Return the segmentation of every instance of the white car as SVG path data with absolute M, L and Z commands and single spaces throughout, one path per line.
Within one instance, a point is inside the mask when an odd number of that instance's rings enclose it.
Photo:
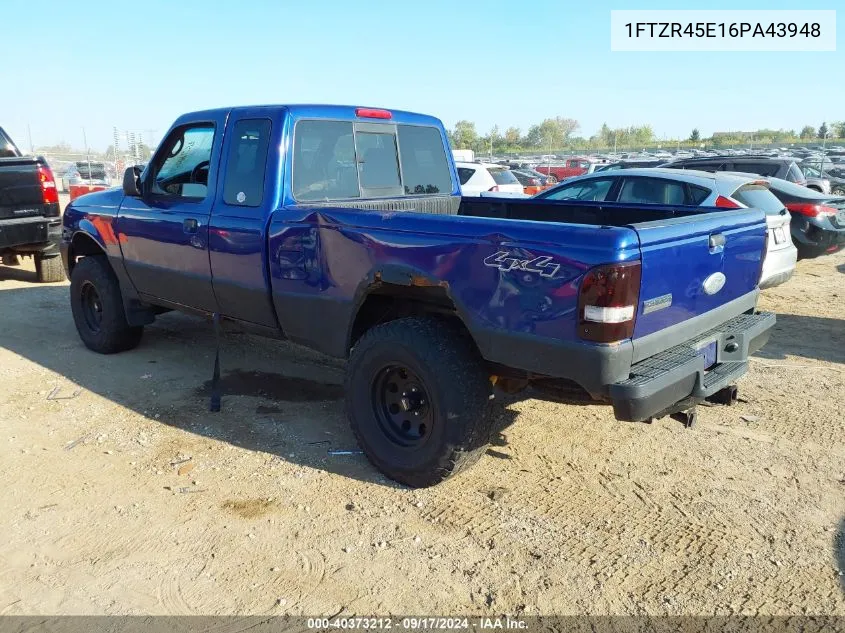
M 792 240 L 790 229 L 791 214 L 769 189 L 769 183 L 761 177 L 735 172 L 707 172 L 695 170 L 678 170 L 667 168 L 635 168 L 624 170 L 602 171 L 588 175 L 577 176 L 536 195 L 538 199 L 622 202 L 633 204 L 655 204 L 718 207 L 722 209 L 755 208 L 765 212 L 768 229 L 766 254 L 759 285 L 762 289 L 785 283 L 794 272 L 797 259 L 797 250 Z
M 524 189 L 515 176 L 506 168 L 496 164 L 480 163 L 456 162 L 456 166 L 463 196 L 478 196 L 488 193 L 524 194 Z

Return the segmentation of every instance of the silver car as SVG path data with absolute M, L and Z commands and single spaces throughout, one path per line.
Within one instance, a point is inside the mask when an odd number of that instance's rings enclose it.
M 110 186 L 110 179 L 106 172 L 105 164 L 101 162 L 79 161 L 71 164 L 61 177 L 62 191 L 68 192 L 71 185 L 75 185 Z
M 762 178 L 739 172 L 710 172 L 661 168 L 636 168 L 625 170 L 603 171 L 594 174 L 577 176 L 536 195 L 538 199 L 622 202 L 636 204 L 651 204 L 709 206 L 723 209 L 740 208 L 758 208 L 766 214 L 768 231 L 766 255 L 759 284 L 761 288 L 773 287 L 787 281 L 794 272 L 797 259 L 797 250 L 792 240 L 790 229 L 791 215 L 769 189 L 769 183 Z

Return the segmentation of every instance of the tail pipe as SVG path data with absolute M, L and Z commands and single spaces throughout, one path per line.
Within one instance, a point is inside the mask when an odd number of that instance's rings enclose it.
M 738 397 L 738 387 L 735 385 L 730 385 L 718 391 L 706 399 L 706 400 L 715 404 L 719 404 L 729 406 L 736 404 Z

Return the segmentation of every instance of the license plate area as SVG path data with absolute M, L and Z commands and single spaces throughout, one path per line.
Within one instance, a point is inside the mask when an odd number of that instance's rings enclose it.
M 774 240 L 775 244 L 783 244 L 786 240 L 786 235 L 783 227 L 776 227 L 773 231 Z
M 702 356 L 704 359 L 704 365 L 706 370 L 709 369 L 717 363 L 717 340 L 710 340 L 706 341 L 703 341 L 697 344 L 694 348 L 698 355 Z

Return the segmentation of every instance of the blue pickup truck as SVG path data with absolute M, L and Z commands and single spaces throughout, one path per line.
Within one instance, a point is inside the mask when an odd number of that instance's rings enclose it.
M 411 486 L 434 485 L 474 461 L 487 446 L 492 424 L 488 409 L 494 385 L 510 391 L 536 383 L 580 386 L 595 399 L 611 403 L 618 420 L 640 421 L 689 410 L 705 398 L 729 399 L 752 353 L 767 341 L 775 316 L 755 311 L 766 240 L 765 214 L 757 210 L 517 199 L 462 198 L 445 131 L 437 118 L 393 110 L 336 106 L 291 105 L 228 108 L 185 114 L 175 122 L 145 169 L 127 169 L 122 188 L 85 195 L 66 207 L 60 251 L 68 274 L 73 318 L 85 346 L 106 355 L 138 346 L 144 327 L 164 311 L 177 310 L 229 321 L 258 334 L 292 341 L 347 360 L 346 407 L 352 428 L 366 455 L 385 475 Z

